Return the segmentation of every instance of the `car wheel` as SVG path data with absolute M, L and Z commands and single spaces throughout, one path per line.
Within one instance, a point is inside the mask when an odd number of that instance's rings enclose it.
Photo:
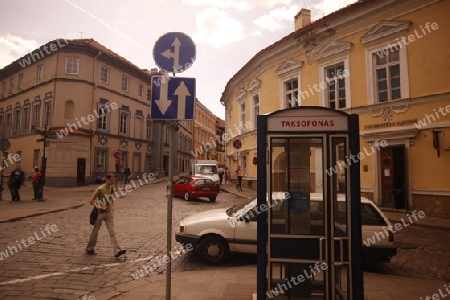
M 188 191 L 187 190 L 184 194 L 184 198 L 187 202 L 188 201 L 190 200 L 190 196 Z
M 227 242 L 221 237 L 217 235 L 211 235 L 204 238 L 200 241 L 199 247 L 199 251 L 200 255 L 205 262 L 209 264 L 219 264 L 224 262 L 228 258 L 229 252 L 229 247 Z
M 212 197 L 209 197 L 209 200 L 212 202 L 216 201 L 216 196 Z

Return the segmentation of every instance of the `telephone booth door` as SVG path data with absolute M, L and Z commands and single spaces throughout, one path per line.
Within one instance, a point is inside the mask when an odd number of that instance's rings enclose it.
M 265 200 L 260 202 L 262 191 L 258 185 L 258 205 L 265 203 L 268 208 L 266 214 L 258 219 L 258 274 L 263 272 L 261 260 L 264 259 L 265 287 L 263 296 L 259 280 L 263 277 L 258 275 L 258 300 L 267 299 L 360 299 L 359 288 L 352 285 L 362 283 L 354 277 L 363 275 L 360 271 L 360 253 L 360 249 L 353 244 L 361 232 L 355 229 L 354 222 L 359 223 L 354 217 L 356 207 L 351 203 L 360 201 L 360 197 L 354 199 L 350 184 L 352 177 L 348 159 L 351 155 L 350 147 L 349 116 L 338 112 L 310 107 L 306 109 L 289 109 L 267 117 L 265 124 L 267 129 L 264 140 L 266 154 L 263 159 L 265 174 L 263 178 L 266 184 L 264 188 Z M 309 128 L 308 124 L 317 125 L 319 120 L 323 126 L 335 128 Z M 297 124 L 307 127 L 290 131 Z M 262 173 L 258 163 L 258 184 Z M 260 223 L 265 231 L 262 238 Z M 261 258 L 260 251 L 265 251 L 265 257 Z

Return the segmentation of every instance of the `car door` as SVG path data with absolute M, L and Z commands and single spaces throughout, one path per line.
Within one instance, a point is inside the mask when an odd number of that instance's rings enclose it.
M 250 253 L 256 253 L 257 241 L 256 239 L 257 235 L 257 214 L 252 208 L 239 216 L 234 229 L 234 236 L 233 243 L 230 243 L 230 250 L 235 252 Z
M 173 194 L 178 196 L 182 196 L 184 195 L 185 187 L 187 180 L 187 178 L 181 178 L 177 180 L 173 183 Z

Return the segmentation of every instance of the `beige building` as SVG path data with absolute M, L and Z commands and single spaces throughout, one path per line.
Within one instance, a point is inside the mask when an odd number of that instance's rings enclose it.
M 222 139 L 223 129 L 221 126 L 221 119 L 216 116 L 204 105 L 196 98 L 195 106 L 195 110 L 193 138 L 193 149 L 191 153 L 191 158 L 194 159 L 217 160 L 219 164 L 224 164 L 224 144 Z
M 226 106 L 226 130 L 237 134 L 226 143 L 227 165 L 234 171 L 238 165 L 244 166 L 248 175 L 245 179 L 244 185 L 256 187 L 256 164 L 251 163 L 257 155 L 265 155 L 256 152 L 256 116 L 295 106 L 321 106 L 360 115 L 360 146 L 365 158 L 361 160 L 361 192 L 380 206 L 411 210 L 423 210 L 427 216 L 448 217 L 450 213 L 450 129 L 450 87 L 446 76 L 450 67 L 449 20 L 450 1 L 407 0 L 403 1 L 368 0 L 357 2 L 311 23 L 310 10 L 301 10 L 295 18 L 295 30 L 253 56 L 227 83 L 221 101 Z M 376 147 L 384 140 L 385 147 Z
M 8 153 L 18 153 L 21 158 L 20 163 L 27 175 L 31 175 L 34 165 L 40 166 L 44 152 L 47 159 L 46 170 L 46 184 L 53 186 L 69 186 L 85 184 L 94 180 L 96 167 L 100 166 L 102 174 L 116 171 L 116 162 L 120 164 L 119 171 L 130 168 L 133 176 L 140 176 L 144 173 L 154 173 L 157 177 L 167 173 L 169 141 L 167 137 L 167 127 L 165 121 L 155 121 L 150 118 L 151 76 L 158 73 L 157 69 L 143 70 L 90 38 L 79 40 L 59 40 L 51 41 L 0 70 L 0 124 L 13 126 L 12 135 L 9 139 L 11 146 Z M 188 121 L 182 121 L 177 142 L 179 162 L 177 166 L 183 168 L 192 144 L 192 127 Z M 45 133 L 49 136 L 49 144 L 36 141 Z M 121 152 L 121 160 L 117 162 L 114 156 L 116 152 Z

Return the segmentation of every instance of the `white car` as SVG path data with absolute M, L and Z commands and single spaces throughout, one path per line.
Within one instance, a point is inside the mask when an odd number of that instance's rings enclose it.
M 209 264 L 219 264 L 226 260 L 230 252 L 256 253 L 257 220 L 256 199 L 245 205 L 206 211 L 189 216 L 180 221 L 179 231 L 175 235 L 176 241 L 184 245 L 191 244 L 196 247 L 203 259 Z M 363 256 L 364 262 L 378 262 L 387 261 L 398 252 L 394 242 L 394 237 L 392 232 L 388 230 L 392 225 L 379 208 L 371 201 L 363 197 L 361 199 Z M 310 198 L 310 209 L 311 231 L 316 230 L 315 234 L 323 234 L 323 225 L 315 226 L 323 223 L 322 194 L 311 193 Z M 272 208 L 273 218 L 272 232 L 281 233 L 276 231 L 285 227 L 276 225 L 284 224 L 284 217 L 278 219 L 277 214 L 282 213 L 286 202 L 282 200 Z M 338 212 L 336 216 L 337 227 L 345 230 L 344 226 L 338 224 L 345 224 L 345 203 L 342 195 L 338 195 Z

